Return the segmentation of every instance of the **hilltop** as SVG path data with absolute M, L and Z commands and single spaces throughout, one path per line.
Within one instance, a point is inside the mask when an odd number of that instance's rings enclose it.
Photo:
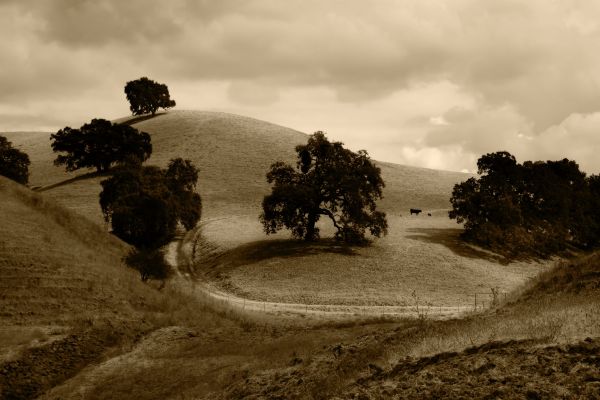
M 204 199 L 204 217 L 209 219 L 232 215 L 250 215 L 254 217 L 258 214 L 262 198 L 269 190 L 265 175 L 270 165 L 277 160 L 295 163 L 294 146 L 307 142 L 307 134 L 289 128 L 247 117 L 219 112 L 193 111 L 170 111 L 151 118 L 121 118 L 118 122 L 131 124 L 138 129 L 149 133 L 152 137 L 153 153 L 147 164 L 165 167 L 170 159 L 176 157 L 190 158 L 200 169 L 199 191 Z M 50 132 L 16 132 L 4 134 L 19 148 L 28 153 L 32 161 L 30 183 L 31 187 L 51 187 L 45 190 L 47 195 L 86 216 L 100 222 L 101 217 L 97 199 L 99 177 L 86 178 L 86 170 L 68 174 L 61 168 L 53 166 L 52 162 L 56 156 L 50 149 Z M 448 207 L 448 198 L 453 185 L 467 176 L 466 174 L 378 162 L 386 185 L 381 208 L 392 214 L 406 213 L 411 206 L 426 209 L 443 209 Z M 52 187 L 62 182 L 68 184 Z

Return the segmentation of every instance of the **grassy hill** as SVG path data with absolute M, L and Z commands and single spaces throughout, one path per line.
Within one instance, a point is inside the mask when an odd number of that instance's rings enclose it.
M 203 215 L 199 229 L 188 236 L 196 277 L 214 283 L 221 288 L 251 299 L 316 304 L 369 304 L 400 305 L 414 302 L 413 293 L 423 302 L 455 306 L 470 304 L 474 292 L 489 291 L 492 286 L 508 292 L 545 267 L 536 263 L 513 263 L 508 265 L 500 258 L 465 245 L 458 238 L 460 227 L 446 217 L 453 184 L 468 178 L 466 174 L 405 166 L 388 163 L 379 163 L 386 186 L 380 208 L 388 213 L 391 234 L 368 248 L 339 249 L 335 246 L 305 246 L 290 242 L 286 231 L 274 236 L 265 236 L 257 219 L 263 196 L 270 192 L 264 176 L 268 168 L 276 159 L 295 163 L 294 145 L 307 142 L 307 135 L 294 130 L 254 119 L 231 114 L 199 111 L 174 111 L 148 118 L 121 120 L 151 134 L 154 152 L 147 163 L 163 166 L 173 157 L 189 158 L 201 169 L 198 189 L 203 199 Z M 31 186 L 41 186 L 44 195 L 102 224 L 98 200 L 101 177 L 88 177 L 85 173 L 67 174 L 53 165 L 48 134 L 32 133 L 8 133 L 9 140 L 30 154 L 32 161 Z M 417 217 L 407 215 L 410 207 L 422 208 L 425 212 Z M 323 223 L 323 235 L 331 234 L 331 228 Z
M 311 355 L 306 361 L 282 370 L 262 371 L 230 386 L 224 397 L 239 398 L 246 396 L 252 398 L 389 398 L 412 399 L 465 398 L 479 399 L 506 398 L 550 399 L 559 398 L 598 398 L 600 394 L 600 267 L 600 253 L 572 261 L 560 263 L 531 282 L 504 302 L 488 311 L 446 321 L 435 321 L 424 315 L 419 320 L 401 323 L 323 349 Z
M 153 153 L 147 164 L 163 166 L 173 157 L 190 158 L 201 170 L 199 190 L 204 200 L 204 217 L 208 219 L 234 215 L 246 215 L 255 217 L 259 211 L 263 196 L 269 192 L 265 177 L 268 168 L 276 159 L 295 163 L 294 145 L 306 143 L 307 135 L 298 131 L 255 119 L 227 113 L 194 111 L 172 111 L 138 122 L 132 118 L 122 118 L 120 122 L 131 123 L 138 129 L 148 132 L 152 136 Z M 103 178 L 93 177 L 85 180 L 87 170 L 67 174 L 62 168 L 53 166 L 52 162 L 56 156 L 50 149 L 50 133 L 40 132 L 13 132 L 3 134 L 18 147 L 29 154 L 32 161 L 30 183 L 31 187 L 44 187 L 64 183 L 46 190 L 46 195 L 90 218 L 99 221 L 101 217 L 97 200 L 98 182 Z M 464 178 L 465 174 L 398 165 L 389 163 L 379 163 L 386 184 L 385 197 L 381 205 L 382 209 L 393 214 L 406 213 L 411 206 L 429 209 L 447 208 L 450 190 L 455 183 Z
M 286 240 L 286 235 L 265 239 L 256 220 L 256 202 L 267 191 L 263 172 L 275 158 L 293 158 L 291 138 L 306 139 L 303 134 L 251 119 L 219 113 L 175 112 L 139 122 L 136 126 L 151 133 L 156 151 L 151 161 L 163 166 L 171 156 L 192 157 L 202 170 L 200 188 L 205 204 L 205 220 L 198 230 L 188 236 L 190 248 L 196 244 L 201 253 L 195 258 L 197 277 L 253 298 L 330 303 L 397 304 L 411 300 L 414 290 L 421 301 L 453 304 L 469 293 L 497 285 L 506 290 L 522 287 L 494 309 L 455 320 L 436 321 L 424 311 L 418 320 L 327 323 L 315 325 L 298 316 L 292 326 L 271 316 L 250 318 L 219 303 L 203 302 L 201 292 L 189 297 L 177 292 L 178 280 L 161 292 L 140 283 L 137 274 L 120 264 L 128 246 L 108 234 L 100 222 L 96 196 L 100 177 L 75 178 L 52 166 L 47 134 L 31 133 L 11 134 L 9 139 L 31 154 L 33 186 L 61 184 L 37 194 L 0 176 L 0 398 L 87 399 L 136 398 L 380 398 L 389 396 L 415 398 L 463 397 L 476 398 L 592 398 L 599 396 L 600 318 L 600 256 L 595 255 L 573 262 L 563 263 L 522 285 L 546 266 L 534 263 L 507 263 L 495 255 L 463 244 L 456 238 L 461 229 L 444 216 L 451 184 L 465 175 L 382 164 L 388 188 L 384 208 L 390 215 L 391 235 L 367 248 L 348 248 L 330 243 L 311 245 Z M 405 209 L 414 205 L 432 211 L 433 216 L 406 217 Z M 287 132 L 287 138 L 276 147 L 277 132 Z M 246 153 L 244 164 L 235 158 Z M 263 139 L 261 147 L 251 144 Z

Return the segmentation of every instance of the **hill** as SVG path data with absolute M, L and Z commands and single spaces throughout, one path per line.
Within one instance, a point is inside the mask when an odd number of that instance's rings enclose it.
M 547 397 L 588 398 L 598 396 L 600 337 L 599 255 L 560 265 L 534 279 L 518 293 L 511 294 L 497 307 L 482 313 L 469 313 L 462 319 L 439 321 L 423 310 L 417 320 L 375 320 L 317 324 L 296 316 L 294 325 L 282 324 L 273 314 L 253 316 L 227 308 L 222 302 L 204 301 L 198 290 L 190 298 L 176 291 L 177 280 L 162 293 L 140 283 L 137 275 L 120 264 L 128 246 L 108 234 L 100 223 L 96 199 L 100 177 L 71 177 L 52 166 L 46 133 L 12 134 L 13 143 L 32 148 L 32 184 L 47 187 L 39 194 L 0 177 L 0 397 L 60 399 L 161 398 L 364 398 L 397 397 L 542 398 Z M 508 263 L 494 255 L 458 242 L 459 227 L 445 217 L 446 195 L 452 181 L 465 175 L 382 164 L 390 192 L 383 207 L 390 214 L 391 235 L 367 248 L 345 247 L 327 243 L 311 245 L 286 240 L 286 235 L 265 239 L 256 220 L 259 188 L 268 189 L 257 166 L 253 180 L 244 181 L 251 189 L 236 187 L 259 156 L 266 166 L 279 154 L 264 156 L 265 150 L 247 150 L 246 169 L 234 156 L 262 135 L 265 122 L 224 114 L 180 111 L 141 121 L 155 140 L 155 162 L 163 166 L 170 157 L 190 154 L 207 174 L 206 195 L 200 185 L 206 208 L 205 219 L 197 231 L 190 233 L 186 246 L 200 250 L 194 259 L 197 278 L 252 298 L 350 304 L 358 297 L 361 304 L 400 304 L 413 301 L 412 291 L 421 302 L 473 304 L 467 294 L 499 285 L 503 290 L 516 289 L 546 266 L 534 263 Z M 415 198 L 434 216 L 408 217 L 404 210 Z M 205 148 L 207 131 L 228 142 Z M 293 156 L 290 143 L 281 143 L 281 158 Z M 171 125 L 190 136 L 182 144 Z M 288 129 L 289 138 L 307 136 Z M 412 188 L 402 186 L 413 177 Z M 413 197 L 400 198 L 413 189 Z M 71 205 L 78 213 L 60 204 Z
M 466 174 L 405 166 L 388 163 L 379 163 L 386 186 L 380 208 L 388 213 L 390 235 L 367 248 L 354 248 L 349 251 L 333 246 L 300 246 L 287 240 L 289 236 L 286 232 L 266 237 L 257 219 L 263 196 L 270 191 L 264 176 L 268 168 L 276 159 L 295 163 L 294 145 L 307 142 L 307 135 L 291 129 L 246 117 L 224 113 L 193 111 L 173 111 L 150 118 L 128 118 L 120 120 L 148 133 L 152 136 L 153 153 L 148 163 L 163 166 L 173 157 L 190 158 L 200 169 L 198 189 L 203 199 L 203 215 L 199 228 L 187 237 L 191 270 L 196 277 L 243 297 L 259 300 L 319 304 L 405 305 L 414 303 L 413 293 L 423 303 L 460 307 L 471 303 L 473 294 L 497 287 L 502 291 L 509 291 L 539 272 L 544 266 L 536 263 L 507 263 L 500 258 L 463 244 L 458 238 L 461 227 L 446 217 L 451 190 L 454 184 L 467 178 Z M 79 173 L 72 177 L 53 166 L 49 140 L 41 133 L 13 133 L 8 138 L 32 156 L 31 185 L 41 187 L 44 195 L 100 223 L 102 219 L 98 203 L 101 177 Z M 407 215 L 410 207 L 422 208 L 424 212 L 419 217 Z M 324 237 L 331 233 L 330 227 L 322 225 Z
M 600 253 L 559 264 L 530 282 L 517 293 L 490 310 L 447 321 L 433 321 L 426 315 L 416 321 L 400 323 L 320 350 L 303 361 L 284 370 L 275 369 L 254 374 L 245 381 L 230 385 L 224 398 L 365 398 L 431 399 L 446 398 L 465 398 L 480 399 L 503 398 L 551 399 L 556 398 L 599 398 L 600 391 Z
M 172 157 L 190 158 L 200 169 L 199 190 L 205 200 L 204 217 L 208 219 L 234 215 L 248 215 L 254 218 L 259 211 L 262 198 L 270 190 L 265 178 L 266 170 L 274 161 L 279 160 L 295 163 L 294 145 L 306 143 L 307 135 L 298 131 L 255 119 L 227 113 L 195 111 L 173 111 L 150 118 L 124 118 L 118 121 L 131 124 L 140 130 L 148 132 L 152 136 L 153 154 L 147 163 L 164 167 Z M 18 147 L 29 154 L 32 161 L 30 181 L 32 187 L 42 187 L 48 196 L 88 217 L 99 221 L 101 217 L 97 200 L 98 182 L 103 178 L 87 176 L 85 170 L 67 174 L 62 168 L 53 166 L 52 161 L 56 156 L 51 150 L 48 132 L 10 132 L 3 134 Z M 406 213 L 411 206 L 426 209 L 447 208 L 450 190 L 456 182 L 465 178 L 466 174 L 405 166 L 389 163 L 379 163 L 386 184 L 385 197 L 380 207 L 391 214 Z
M 0 399 L 28 399 L 37 397 L 51 388 L 64 383 L 87 368 L 127 353 L 133 344 L 145 338 L 144 345 L 154 344 L 164 330 L 173 325 L 181 325 L 192 328 L 199 326 L 212 331 L 217 325 L 219 329 L 236 331 L 243 318 L 224 317 L 226 309 L 215 304 L 209 306 L 197 296 L 193 299 L 183 294 L 172 286 L 161 291 L 141 282 L 138 273 L 124 266 L 121 260 L 130 248 L 92 221 L 21 185 L 0 176 Z M 223 333 L 217 332 L 208 336 L 217 338 Z M 77 394 L 83 388 L 77 386 Z
M 144 318 L 143 304 L 156 301 L 156 295 L 147 287 L 141 284 L 135 273 L 122 265 L 121 259 L 129 247 L 105 232 L 100 226 L 5 178 L 0 178 L 0 318 L 0 398 L 30 398 L 52 385 L 65 379 L 87 364 L 101 357 L 104 352 L 117 344 L 129 333 L 142 331 L 147 328 L 138 323 L 134 327 L 124 328 L 133 321 Z M 113 330 L 120 326 L 118 333 Z

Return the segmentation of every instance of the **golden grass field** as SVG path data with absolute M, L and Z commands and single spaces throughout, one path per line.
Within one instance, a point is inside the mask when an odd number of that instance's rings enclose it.
M 444 216 L 451 184 L 465 175 L 390 165 L 382 166 L 388 186 L 382 207 L 390 216 L 390 235 L 368 247 L 345 248 L 330 242 L 312 245 L 287 240 L 285 233 L 266 239 L 257 223 L 258 201 L 268 188 L 263 179 L 271 157 L 286 158 L 285 153 L 276 153 L 275 133 L 285 130 L 280 149 L 290 149 L 292 136 L 305 140 L 301 134 L 272 124 L 260 147 L 252 145 L 254 136 L 262 136 L 264 122 L 223 114 L 195 112 L 173 112 L 137 124 L 152 134 L 156 153 L 150 161 L 163 165 L 171 156 L 193 157 L 201 169 L 200 189 L 206 210 L 200 230 L 191 234 L 201 254 L 194 265 L 198 277 L 257 298 L 335 302 L 381 304 L 406 301 L 408 292 L 416 291 L 421 300 L 461 302 L 463 292 L 496 286 L 513 290 L 504 301 L 488 310 L 441 322 L 422 309 L 416 319 L 376 319 L 321 322 L 302 315 L 284 316 L 245 311 L 199 293 L 186 294 L 179 290 L 190 283 L 177 278 L 162 291 L 140 282 L 137 274 L 123 266 L 121 259 L 129 247 L 108 234 L 102 223 L 96 197 L 100 178 L 79 179 L 36 194 L 0 176 L 0 398 L 82 399 L 315 398 L 589 398 L 600 397 L 600 278 L 600 255 L 594 254 L 574 261 L 555 263 L 507 263 L 493 254 L 458 242 L 460 227 Z M 10 134 L 9 139 L 30 153 L 32 160 L 32 186 L 48 186 L 71 178 L 53 166 L 46 133 Z M 236 148 L 245 148 L 246 154 L 263 154 L 265 147 L 275 152 L 261 161 L 245 166 L 232 158 Z M 405 210 L 411 205 L 432 211 L 433 216 L 408 217 Z M 182 146 L 168 125 L 175 124 L 194 146 Z M 217 138 L 235 138 L 233 142 L 217 144 Z M 237 187 L 245 178 L 250 186 Z

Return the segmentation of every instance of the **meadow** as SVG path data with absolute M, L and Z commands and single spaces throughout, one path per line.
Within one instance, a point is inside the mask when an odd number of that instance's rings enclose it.
M 492 287 L 507 293 L 547 267 L 547 262 L 511 262 L 462 243 L 458 236 L 462 228 L 447 217 L 451 187 L 471 175 L 384 163 L 379 163 L 386 186 L 380 208 L 388 214 L 390 233 L 386 238 L 374 241 L 373 246 L 347 248 L 323 243 L 307 246 L 291 240 L 287 231 L 266 237 L 258 220 L 262 198 L 270 191 L 264 175 L 271 164 L 279 159 L 295 165 L 295 145 L 307 142 L 306 134 L 270 123 L 232 114 L 194 111 L 173 111 L 150 118 L 121 119 L 152 136 L 153 153 L 147 163 L 164 167 L 170 159 L 178 156 L 192 160 L 201 170 L 197 189 L 203 199 L 203 213 L 199 228 L 187 237 L 185 247 L 194 253 L 187 255 L 187 267 L 196 279 L 217 289 L 249 300 L 316 305 L 399 306 L 413 304 L 416 295 L 422 304 L 431 304 L 438 307 L 457 307 L 472 304 L 474 293 L 489 292 Z M 32 155 L 31 185 L 61 204 L 99 223 L 103 222 L 97 199 L 103 177 L 86 175 L 86 171 L 67 174 L 52 165 L 53 157 L 49 140 L 39 133 L 16 133 L 7 135 L 9 139 Z M 323 220 L 321 226 L 324 239 L 332 235 L 331 227 Z M 413 207 L 424 209 L 419 216 L 410 216 L 408 210 Z

